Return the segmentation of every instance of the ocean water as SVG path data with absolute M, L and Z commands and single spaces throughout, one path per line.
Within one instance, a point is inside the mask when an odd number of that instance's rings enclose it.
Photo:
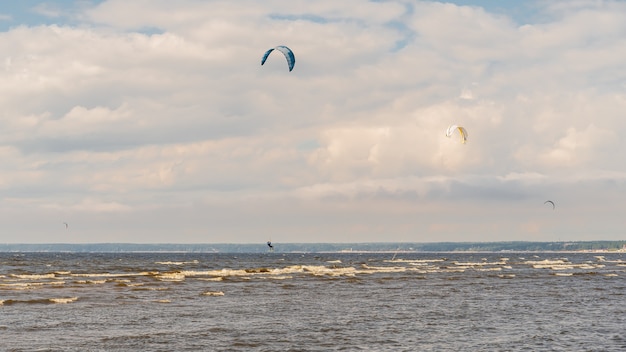
M 207 253 L 0 253 L 0 351 L 626 351 L 626 253 L 310 253 L 221 254 Z

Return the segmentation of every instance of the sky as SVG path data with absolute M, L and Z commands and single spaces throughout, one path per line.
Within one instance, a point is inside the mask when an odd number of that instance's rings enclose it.
M 0 2 L 0 209 L 0 243 L 214 243 L 379 242 L 626 240 L 626 147 L 621 136 L 626 124 L 626 2 L 605 0 L 467 1 L 365 0 L 171 1 L 167 0 L 39 1 Z M 297 62 L 291 73 L 281 53 L 275 50 L 261 67 L 263 52 L 280 44 L 292 48 Z M 453 123 L 464 127 L 469 135 L 464 145 L 458 133 L 446 138 L 446 129 Z

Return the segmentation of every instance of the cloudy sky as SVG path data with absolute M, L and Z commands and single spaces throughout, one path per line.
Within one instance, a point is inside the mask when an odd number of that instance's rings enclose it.
M 626 147 L 622 135 L 626 125 L 626 3 L 621 1 L 428 1 L 300 0 L 234 1 L 166 0 L 44 1 L 0 2 L 0 182 L 0 243 L 57 242 L 214 243 L 313 242 L 626 240 Z M 263 67 L 259 63 L 265 50 L 280 45 L 290 46 L 297 60 L 291 73 L 281 52 L 273 52 Z M 462 144 L 458 135 L 444 136 L 450 124 L 464 125 L 468 132 L 467 144 Z M 554 200 L 555 210 L 544 201 Z

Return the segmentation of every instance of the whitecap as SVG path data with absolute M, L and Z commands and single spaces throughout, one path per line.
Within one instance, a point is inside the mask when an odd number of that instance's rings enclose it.
M 103 284 L 107 282 L 107 280 L 78 280 L 74 282 L 77 284 Z
M 54 273 L 50 273 L 48 274 L 11 274 L 10 276 L 14 278 L 23 279 L 33 280 L 42 279 L 48 279 L 55 278 L 55 274 Z
M 210 281 L 214 282 L 223 281 L 223 278 L 221 277 L 216 277 L 214 278 L 200 278 L 197 280 L 206 281 Z
M 191 261 L 185 261 L 175 262 L 171 261 L 159 262 L 155 262 L 155 264 L 166 265 L 176 265 L 178 266 L 188 264 L 195 264 L 199 263 L 198 260 L 195 260 Z
M 301 265 L 292 265 L 294 266 L 289 266 L 282 268 L 276 268 L 271 271 L 272 274 L 277 275 L 291 274 L 296 273 L 301 273 L 305 271 Z
M 365 264 L 362 265 L 363 270 L 358 271 L 358 273 L 369 273 L 367 274 L 376 273 L 390 273 L 403 272 L 407 271 L 407 267 L 398 267 L 394 266 L 390 267 L 372 266 L 369 266 Z
M 184 281 L 186 275 L 180 272 L 173 272 L 171 273 L 162 273 L 155 276 L 158 280 L 165 281 Z
M 224 293 L 221 291 L 206 291 L 202 293 L 202 295 L 207 296 L 224 296 Z
M 76 273 L 70 274 L 70 276 L 75 277 L 101 277 L 114 278 L 124 277 L 147 276 L 153 276 L 158 274 L 158 272 L 138 272 L 134 273 Z
M 23 282 L 3 284 L 0 284 L 0 288 L 4 288 L 16 290 L 22 290 L 35 289 L 40 288 L 44 286 L 61 286 L 65 284 L 65 281 L 55 281 L 51 282 Z
M 438 259 L 403 259 L 385 260 L 385 262 L 389 262 L 400 263 L 404 262 L 413 265 L 425 264 L 437 262 L 442 262 L 446 260 L 447 259 L 440 258 L 436 258 Z
M 279 275 L 277 276 L 267 276 L 263 277 L 263 279 L 272 280 L 285 280 L 294 278 L 292 276 L 284 275 Z
M 537 265 L 561 265 L 566 263 L 565 261 L 561 259 L 554 260 L 544 259 L 546 260 L 536 261 L 527 261 L 522 264 Z
M 238 276 L 247 276 L 251 274 L 241 269 L 233 269 L 225 268 L 220 270 L 214 270 L 201 272 L 195 271 L 183 271 L 184 274 L 188 276 L 196 276 L 201 275 L 221 277 Z
M 302 269 L 306 272 L 308 272 L 316 276 L 354 276 L 356 272 L 356 269 L 352 267 L 340 268 L 330 268 L 323 266 L 303 266 Z
M 499 274 L 498 277 L 505 279 L 510 279 L 515 277 L 515 274 Z
M 65 304 L 77 301 L 78 299 L 78 297 L 70 297 L 68 298 L 50 298 L 49 301 L 53 303 L 64 304 Z

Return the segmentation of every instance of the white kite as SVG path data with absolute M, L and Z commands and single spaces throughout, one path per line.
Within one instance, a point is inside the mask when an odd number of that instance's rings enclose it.
M 464 127 L 456 125 L 450 125 L 446 131 L 446 135 L 447 137 L 451 137 L 455 130 L 458 130 L 460 134 L 461 138 L 461 143 L 465 144 L 468 136 L 467 132 Z

